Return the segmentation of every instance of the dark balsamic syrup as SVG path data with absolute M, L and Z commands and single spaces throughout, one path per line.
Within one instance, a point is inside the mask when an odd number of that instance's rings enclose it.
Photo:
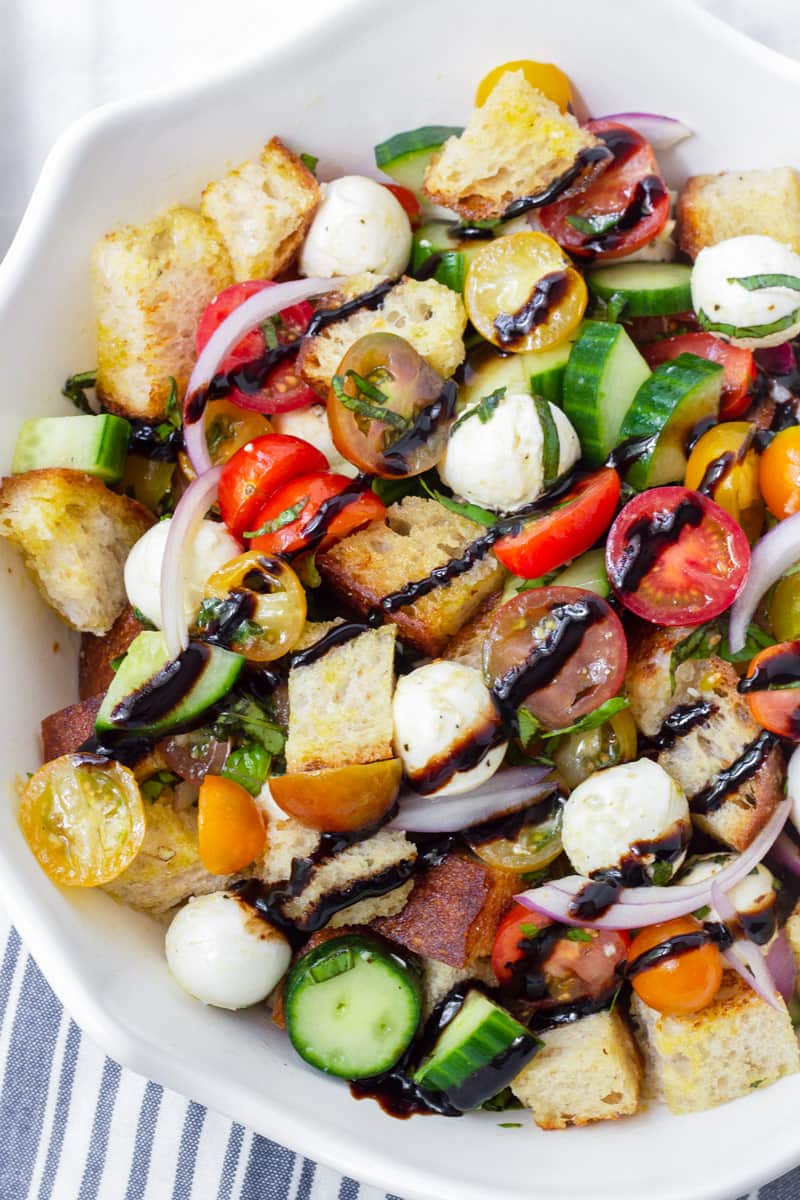
M 472 847 L 501 839 L 512 841 L 516 839 L 523 827 L 529 824 L 541 824 L 551 819 L 557 809 L 563 805 L 565 798 L 559 791 L 554 791 L 551 796 L 512 812 L 471 827 L 464 831 L 463 835 Z
M 652 516 L 643 516 L 632 524 L 626 533 L 626 546 L 619 563 L 612 565 L 610 572 L 614 585 L 622 592 L 635 592 L 666 549 L 677 542 L 684 528 L 698 526 L 703 519 L 703 509 L 697 502 L 688 497 L 679 502 L 674 510 L 658 512 Z
M 778 688 L 785 688 L 800 684 L 800 643 L 791 643 L 792 648 L 780 651 L 761 662 L 752 673 L 739 680 L 738 691 L 744 694 Z M 798 696 L 798 704 L 800 707 L 800 696 Z
M 383 462 L 384 468 L 394 474 L 403 475 L 408 472 L 408 460 L 414 453 L 425 445 L 439 426 L 453 418 L 455 411 L 458 392 L 454 380 L 448 380 L 444 384 L 438 397 L 430 404 L 419 411 L 411 427 L 402 433 L 383 454 Z
M 447 226 L 447 232 L 449 236 L 455 240 L 492 240 L 495 236 L 492 228 L 488 228 L 484 226 L 472 224 L 459 224 L 458 223 Z
M 658 433 L 647 436 L 628 438 L 613 449 L 607 458 L 604 465 L 615 469 L 624 473 L 629 467 L 651 452 L 658 440 Z
M 725 947 L 732 941 L 723 926 L 718 928 L 724 931 L 722 935 L 716 926 L 708 925 L 702 929 L 677 935 L 666 939 L 625 964 L 620 973 L 629 981 L 641 973 L 666 961 L 713 943 Z
M 522 339 L 534 328 L 546 322 L 553 308 L 561 302 L 568 290 L 569 278 L 566 271 L 560 270 L 548 273 L 538 280 L 525 303 L 514 313 L 500 313 L 493 322 L 495 331 L 504 346 L 511 346 Z
M 310 665 L 318 661 L 334 648 L 350 641 L 369 630 L 369 625 L 355 622 L 347 622 L 335 626 L 327 632 L 318 640 L 304 650 L 296 653 L 291 657 L 291 667 L 296 668 Z
M 110 718 L 115 726 L 133 730 L 153 725 L 165 717 L 176 708 L 194 686 L 207 668 L 211 653 L 207 646 L 192 644 L 174 660 L 168 663 L 141 686 L 122 698 L 111 711 Z
M 131 427 L 128 444 L 128 453 L 156 461 L 169 462 L 176 462 L 184 444 L 182 428 L 172 428 L 169 433 L 164 433 L 163 423 L 150 423 L 140 420 L 130 420 Z
M 767 758 L 778 739 L 773 733 L 764 730 L 730 766 L 719 772 L 714 781 L 707 787 L 690 799 L 690 808 L 693 813 L 708 814 L 721 806 L 728 795 L 756 774 Z
M 607 145 L 584 148 L 578 152 L 575 162 L 570 168 L 539 193 L 521 197 L 513 201 L 507 206 L 502 215 L 502 220 L 510 220 L 527 212 L 552 203 L 565 193 L 587 169 L 612 161 L 612 149 Z M 608 135 L 602 135 L 600 140 L 607 141 Z
M 487 721 L 482 729 L 472 733 L 462 743 L 452 746 L 444 756 L 431 760 L 426 766 L 424 771 L 414 775 L 412 783 L 415 791 L 423 795 L 431 794 L 449 782 L 456 773 L 469 771 L 479 764 L 493 748 L 505 740 L 507 736 L 504 726 L 498 715 L 497 719 Z
M 674 745 L 677 739 L 687 734 L 710 719 L 718 710 L 716 705 L 706 700 L 679 705 L 667 716 L 658 732 L 651 738 L 642 741 L 642 751 L 647 752 L 658 752 L 669 749 Z
M 357 476 L 340 492 L 323 501 L 315 513 L 299 530 L 298 537 L 302 540 L 297 549 L 284 555 L 289 560 L 316 549 L 326 536 L 335 517 L 352 504 L 358 501 L 370 486 L 370 478 L 362 474 Z
M 624 235 L 641 221 L 654 213 L 655 206 L 668 194 L 663 181 L 657 175 L 648 175 L 637 183 L 630 201 L 621 213 L 613 228 L 604 233 L 593 236 L 581 245 L 579 252 L 583 258 L 617 249 L 624 240 Z

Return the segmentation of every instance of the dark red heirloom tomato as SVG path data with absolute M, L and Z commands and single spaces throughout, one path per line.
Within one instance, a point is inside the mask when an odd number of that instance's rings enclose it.
M 314 471 L 325 471 L 329 465 L 325 456 L 311 444 L 293 436 L 270 433 L 252 440 L 239 449 L 224 466 L 219 485 L 219 504 L 223 519 L 233 535 L 241 539 L 243 532 L 255 528 L 253 523 L 259 510 L 272 493 L 296 476 Z
M 607 575 L 620 601 L 635 614 L 653 623 L 670 626 L 702 624 L 727 610 L 744 584 L 750 565 L 750 550 L 746 535 L 736 521 L 716 503 L 697 492 L 677 485 L 651 489 L 636 496 L 623 508 L 612 525 L 606 545 Z
M 563 248 L 576 257 L 613 259 L 625 256 L 643 247 L 661 232 L 669 216 L 670 200 L 652 149 L 647 141 L 632 129 L 613 120 L 587 121 L 586 129 L 604 140 L 614 155 L 614 159 L 601 175 L 579 194 L 540 208 L 538 215 L 543 228 Z
M 324 549 L 372 521 L 384 518 L 386 511 L 385 505 L 370 488 L 342 475 L 326 472 L 298 476 L 277 490 L 266 502 L 254 518 L 253 531 L 265 531 L 247 541 L 251 549 L 270 555 L 295 555 L 305 549 Z
M 731 420 L 743 414 L 750 405 L 750 389 L 756 377 L 756 368 L 752 351 L 734 346 L 708 333 L 696 332 L 662 339 L 640 347 L 641 352 L 649 366 L 653 367 L 687 352 L 720 364 L 724 369 L 719 419 L 723 421 Z
M 739 690 L 746 693 L 749 706 L 755 720 L 766 729 L 782 737 L 800 740 L 800 641 L 790 641 L 771 646 L 759 652 L 750 663 L 746 677 L 740 682 Z

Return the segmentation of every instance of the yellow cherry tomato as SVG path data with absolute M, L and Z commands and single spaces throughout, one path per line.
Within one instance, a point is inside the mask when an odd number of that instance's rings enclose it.
M 688 461 L 685 476 L 685 485 L 695 491 L 704 483 L 704 492 L 727 512 L 741 525 L 751 542 L 759 536 L 764 521 L 764 507 L 759 486 L 759 455 L 750 445 L 754 428 L 748 421 L 724 422 L 715 426 L 702 435 L 693 448 Z
M 250 551 L 231 560 L 211 575 L 206 583 L 203 604 L 195 623 L 195 629 L 200 637 L 212 635 L 218 637 L 222 632 L 225 645 L 252 661 L 267 662 L 280 658 L 297 644 L 305 625 L 307 608 L 305 591 L 294 570 L 281 560 L 256 551 Z
M 522 70 L 527 82 L 545 95 L 563 111 L 567 111 L 572 102 L 571 86 L 568 77 L 554 64 L 537 62 L 530 60 L 515 60 L 495 67 L 481 81 L 477 89 L 475 100 L 476 106 L 482 106 L 500 79 L 506 72 Z
M 800 511 L 800 426 L 793 426 L 778 433 L 762 455 L 760 460 L 759 483 L 764 500 L 771 513 L 781 520 Z
M 267 838 L 264 819 L 253 797 L 243 786 L 226 777 L 206 774 L 200 786 L 198 805 L 198 848 L 201 861 L 211 874 L 228 875 L 247 867 L 264 851 Z
M 773 634 L 780 642 L 800 640 L 800 572 L 796 570 L 783 577 L 776 585 L 769 604 L 769 618 Z
M 470 263 L 465 281 L 464 298 L 470 320 L 481 335 L 502 350 L 520 352 L 545 349 L 564 341 L 581 322 L 587 305 L 587 288 L 582 276 L 553 239 L 542 233 L 531 231 L 502 236 L 487 243 Z
M 628 709 L 623 709 L 601 725 L 593 729 L 566 734 L 559 737 L 552 755 L 561 777 L 568 788 L 573 789 L 595 772 L 622 763 L 634 760 L 637 756 L 637 732 L 635 723 Z
M 562 851 L 561 831 L 562 809 L 560 805 L 549 806 L 545 802 L 542 807 L 545 811 L 541 819 L 522 824 L 519 829 L 511 831 L 509 836 L 483 840 L 474 831 L 466 831 L 465 838 L 473 852 L 490 866 L 498 869 L 521 873 L 538 870 L 552 863 Z
M 76 753 L 62 756 L 45 764 L 29 780 L 22 794 L 19 819 L 23 834 L 43 870 L 55 883 L 84 887 L 105 884 L 117 877 L 130 865 L 141 847 L 145 833 L 145 815 L 140 791 L 132 772 L 121 764 L 92 755 Z
M 254 439 L 272 431 L 271 423 L 264 415 L 256 411 L 242 408 L 228 400 L 223 399 L 209 402 L 207 406 L 205 430 L 210 456 L 215 466 L 228 461 L 238 449 Z M 189 480 L 195 478 L 189 457 L 183 451 L 179 455 L 180 468 Z

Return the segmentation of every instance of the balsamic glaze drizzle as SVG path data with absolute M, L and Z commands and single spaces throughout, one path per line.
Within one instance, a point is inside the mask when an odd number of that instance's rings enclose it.
M 199 679 L 207 667 L 211 656 L 210 648 L 201 644 L 193 643 L 174 660 L 167 663 L 141 686 L 122 698 L 112 710 L 110 717 L 113 724 L 133 731 L 153 725 L 175 709 Z
M 718 711 L 717 706 L 704 699 L 693 703 L 678 705 L 666 718 L 657 733 L 651 738 L 642 740 L 642 751 L 647 752 L 658 752 L 671 748 L 677 739 L 704 723 Z
M 546 274 L 537 281 L 525 303 L 514 313 L 499 313 L 493 323 L 498 336 L 504 346 L 510 346 L 526 336 L 532 329 L 546 321 L 551 311 L 565 296 L 568 290 L 569 278 L 565 270 L 558 270 Z
M 655 446 L 658 440 L 658 433 L 646 436 L 631 437 L 622 442 L 613 449 L 605 461 L 605 466 L 624 472 L 634 463 L 649 453 Z
M 582 244 L 579 252 L 582 257 L 591 256 L 616 249 L 624 239 L 624 234 L 646 217 L 652 215 L 655 205 L 665 197 L 667 192 L 662 180 L 657 175 L 649 175 L 640 180 L 636 185 L 631 199 L 612 228 L 605 232 L 594 236 Z
M 684 528 L 698 526 L 703 519 L 703 510 L 697 502 L 687 496 L 673 510 L 656 512 L 653 516 L 643 516 L 633 523 L 626 533 L 626 546 L 619 563 L 612 565 L 610 572 L 614 585 L 622 592 L 635 592 L 664 551 L 678 540 Z
M 708 814 L 720 807 L 728 795 L 752 777 L 764 763 L 778 739 L 772 732 L 763 731 L 730 766 L 720 771 L 712 782 L 703 790 L 690 798 L 690 808 L 693 813 Z
M 407 474 L 409 457 L 426 443 L 439 425 L 452 419 L 455 413 L 458 392 L 456 383 L 451 379 L 445 382 L 439 395 L 431 404 L 419 410 L 413 424 L 399 436 L 383 454 L 383 464 L 385 469 L 395 474 L 402 475 Z
M 759 664 L 753 673 L 747 675 L 739 681 L 738 691 L 744 694 L 800 684 L 800 643 L 791 643 L 792 648 L 779 651 Z M 800 707 L 800 695 L 798 695 L 798 707 Z
M 300 529 L 298 535 L 302 540 L 298 548 L 283 555 L 289 561 L 298 556 L 316 549 L 324 539 L 335 517 L 346 508 L 360 499 L 364 492 L 370 488 L 370 478 L 360 473 L 340 492 L 323 501 L 315 513 Z
M 335 626 L 327 632 L 317 641 L 303 650 L 292 655 L 290 663 L 292 668 L 307 666 L 317 662 L 336 646 L 342 645 L 369 630 L 369 626 L 363 623 L 353 622 L 346 622 Z
M 169 462 L 177 461 L 179 452 L 184 448 L 182 428 L 172 428 L 169 433 L 164 433 L 163 423 L 151 423 L 134 419 L 129 421 L 131 427 L 128 444 L 128 453 L 156 461 Z
M 574 164 L 565 172 L 541 191 L 535 194 L 521 197 L 513 201 L 507 206 L 502 215 L 502 220 L 509 220 L 532 210 L 552 203 L 566 192 L 588 168 L 610 161 L 612 157 L 612 151 L 607 144 L 602 146 L 587 147 L 578 152 Z M 608 135 L 602 135 L 600 139 L 607 142 Z
M 488 228 L 484 226 L 466 223 L 464 224 L 455 223 L 447 226 L 447 232 L 450 237 L 457 240 L 492 240 L 495 236 L 492 228 Z
M 731 943 L 732 938 L 723 925 L 707 924 L 700 930 L 679 934 L 666 939 L 625 964 L 620 972 L 626 980 L 631 980 L 643 972 L 668 960 L 712 943 L 726 949 Z

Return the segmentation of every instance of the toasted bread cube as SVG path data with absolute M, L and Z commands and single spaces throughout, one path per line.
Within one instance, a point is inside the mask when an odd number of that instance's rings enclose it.
M 79 695 L 82 701 L 107 691 L 114 677 L 113 665 L 118 658 L 126 653 L 135 637 L 142 631 L 142 626 L 134 614 L 133 609 L 128 605 L 122 611 L 107 634 L 100 637 L 90 634 L 84 634 L 81 639 L 79 658 Z
M 798 901 L 795 906 L 786 922 L 784 930 L 793 954 L 797 963 L 798 971 L 800 973 L 800 901 Z
M 705 1110 L 745 1095 L 755 1088 L 769 1085 L 783 1076 L 800 1070 L 800 1053 L 789 1015 L 782 1003 L 780 1010 L 771 1007 L 736 973 L 726 970 L 720 991 L 712 1003 L 697 1013 L 678 1016 L 665 1016 L 650 1008 L 634 993 L 632 997 L 632 1014 L 645 1060 L 645 1081 L 647 1093 L 665 1101 L 672 1112 L 678 1114 Z
M 43 762 L 48 762 L 64 755 L 74 753 L 90 738 L 94 736 L 96 717 L 103 699 L 103 693 L 68 706 L 44 718 L 41 723 L 41 734 L 43 753 Z
M 414 952 L 456 968 L 472 967 L 476 960 L 490 956 L 499 919 L 519 887 L 519 875 L 496 869 L 478 860 L 450 853 L 441 864 L 419 875 L 407 904 L 398 915 L 372 922 L 376 931 Z
M 172 378 L 176 381 L 179 396 L 183 396 L 195 359 L 195 332 L 201 314 L 214 296 L 234 281 L 229 254 L 212 222 L 195 211 L 180 207 L 169 210 L 142 227 L 127 226 L 102 238 L 92 250 L 92 279 L 97 328 L 97 395 L 108 409 L 131 418 L 158 420 L 164 416 Z
M 787 166 L 772 169 L 741 171 L 690 177 L 681 194 L 678 205 L 679 247 L 694 260 L 701 249 L 732 237 L 753 234 L 769 235 L 800 253 L 800 179 L 795 171 Z
M 674 692 L 670 677 L 670 660 L 673 647 L 691 631 L 681 628 L 655 630 L 643 637 L 630 656 L 626 680 L 632 715 L 643 733 L 651 737 L 658 732 L 667 716 L 679 706 L 706 700 L 713 710 L 704 721 L 675 739 L 674 745 L 659 752 L 657 762 L 680 784 L 690 801 L 716 780 L 720 771 L 735 762 L 761 733 L 761 727 L 754 721 L 745 697 L 737 691 L 738 677 L 733 667 L 714 655 L 703 659 L 688 659 L 676 667 Z M 721 805 L 707 813 L 692 812 L 693 824 L 733 849 L 743 851 L 763 828 L 783 794 L 783 758 L 779 747 L 774 747 L 756 772 L 725 797 Z
M 383 598 L 460 556 L 485 530 L 475 523 L 442 507 L 437 501 L 410 496 L 388 508 L 386 522 L 376 522 L 336 544 L 316 559 L 321 576 L 357 610 L 365 615 L 378 606 Z M 386 615 L 397 625 L 402 639 L 432 658 L 441 654 L 450 640 L 502 583 L 505 572 L 490 552 L 466 572 L 433 589 L 430 593 Z
M 288 772 L 375 762 L 392 757 L 395 627 L 385 626 L 364 633 L 330 650 L 313 664 L 291 668 L 289 675 L 289 728 L 285 752 Z
M 544 1129 L 552 1130 L 630 1115 L 638 1110 L 642 1069 L 634 1041 L 620 1012 L 603 1010 L 539 1035 L 544 1045 L 511 1084 L 512 1091 L 523 1104 L 532 1110 L 536 1124 Z
M 454 967 L 434 959 L 423 959 L 423 998 L 422 1002 L 423 1020 L 427 1018 L 436 1007 L 457 985 L 467 981 L 477 980 L 492 988 L 497 988 L 497 979 L 492 969 L 490 958 L 476 960 L 467 968 Z
M 460 295 L 434 280 L 421 281 L 405 278 L 394 286 L 376 309 L 363 308 L 326 326 L 319 334 L 305 340 L 298 361 L 302 376 L 321 396 L 327 398 L 332 376 L 336 374 L 345 355 L 354 342 L 369 333 L 385 331 L 401 335 L 445 378 L 450 377 L 464 358 L 463 334 L 466 327 L 466 312 Z M 325 297 L 325 308 L 332 308 L 371 290 L 382 280 L 380 276 L 367 274 L 351 277 L 338 293 Z
M 273 279 L 288 267 L 299 249 L 320 199 L 320 187 L 315 177 L 298 156 L 291 152 L 276 136 L 263 147 L 258 159 L 246 161 L 223 177 L 208 184 L 202 193 L 201 212 L 215 223 L 230 255 L 236 280 Z
M 522 70 L 505 72 L 482 106 L 475 109 L 462 135 L 448 139 L 427 168 L 422 191 L 432 200 L 455 210 L 468 219 L 500 218 L 513 200 L 538 194 L 572 168 L 580 151 L 602 145 L 594 135 L 582 128 L 570 113 L 562 113 L 557 105 L 528 83 Z M 598 168 L 584 174 L 580 186 L 585 186 Z
M 196 811 L 191 809 L 176 812 L 169 804 L 158 802 L 145 804 L 146 828 L 144 842 L 136 857 L 128 868 L 104 888 L 113 897 L 131 907 L 157 915 L 165 913 L 190 897 L 222 890 L 228 881 L 227 877 L 209 874 L 199 858 Z
M 502 605 L 502 592 L 497 592 L 487 597 L 473 616 L 456 634 L 447 645 L 442 657 L 449 660 L 483 671 L 483 650 L 484 642 L 494 619 L 497 609 Z
M 47 603 L 75 630 L 103 636 L 111 627 L 126 603 L 123 575 L 124 564 L 131 547 L 153 523 L 153 515 L 135 501 L 110 491 L 100 480 L 80 472 L 59 468 L 47 468 L 5 478 L 0 483 L 0 536 L 7 538 L 21 551 L 27 567 Z

